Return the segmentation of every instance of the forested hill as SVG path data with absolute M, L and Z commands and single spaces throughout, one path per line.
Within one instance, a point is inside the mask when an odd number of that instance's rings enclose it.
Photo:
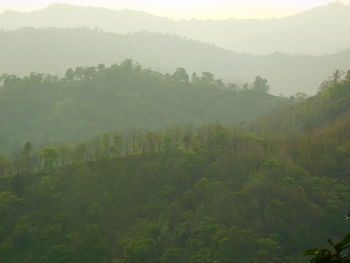
M 126 131 L 142 129 L 152 130 L 167 127 L 173 125 L 187 125 L 196 126 L 207 123 L 219 121 L 225 124 L 238 124 L 242 122 L 251 120 L 288 102 L 286 99 L 266 94 L 269 87 L 267 81 L 260 77 L 250 85 L 239 86 L 235 84 L 225 84 L 208 71 L 202 74 L 189 76 L 187 72 L 181 68 L 177 69 L 173 74 L 162 74 L 142 67 L 127 60 L 120 64 L 106 67 L 102 64 L 96 67 L 69 69 L 62 78 L 37 73 L 21 78 L 11 75 L 3 75 L 3 88 L 0 88 L 0 143 L 2 151 L 14 149 L 27 141 L 37 144 L 59 141 L 77 142 L 107 131 Z
M 312 116 L 327 116 L 330 112 L 334 113 L 332 120 L 318 129 L 314 128 L 287 136 L 282 136 L 266 131 L 261 137 L 244 131 L 244 127 L 226 128 L 219 124 L 206 125 L 198 128 L 175 127 L 155 132 L 136 132 L 125 135 L 115 134 L 106 134 L 76 145 L 54 144 L 35 150 L 30 143 L 26 143 L 13 158 L 0 155 L 0 259 L 5 262 L 45 263 L 49 262 L 80 263 L 104 262 L 109 263 L 169 263 L 174 262 L 213 263 L 265 263 L 272 262 L 301 263 L 306 261 L 300 254 L 306 248 L 320 246 L 328 236 L 338 240 L 348 226 L 343 216 L 348 211 L 350 200 L 349 178 L 350 142 L 349 119 L 345 113 L 349 111 L 349 90 L 350 80 L 337 80 L 329 83 L 317 96 L 295 107 L 292 111 L 303 110 L 317 105 Z M 54 87 L 50 86 L 51 93 L 58 93 Z M 126 70 L 125 65 L 114 69 Z M 69 90 L 74 90 L 73 86 L 65 86 Z M 69 72 L 68 79 L 74 76 Z
M 338 70 L 334 72 L 333 76 L 323 82 L 317 95 L 309 98 L 305 100 L 301 97 L 296 96 L 291 99 L 298 103 L 296 103 L 282 110 L 276 111 L 258 119 L 256 121 L 251 127 L 256 132 L 264 133 L 264 131 L 287 135 L 294 135 L 307 132 L 312 132 L 327 129 L 336 123 L 342 125 L 347 124 L 350 119 L 350 70 L 345 73 Z
M 321 57 L 305 55 L 292 55 L 277 53 L 266 56 L 257 56 L 237 53 L 199 42 L 170 35 L 145 33 L 147 32 L 123 35 L 107 33 L 94 30 L 82 29 L 33 29 L 28 28 L 10 32 L 0 32 L 0 74 L 6 73 L 19 75 L 23 76 L 32 72 L 39 72 L 63 75 L 68 67 L 91 66 L 101 63 L 108 65 L 121 62 L 125 59 L 132 59 L 147 67 L 151 67 L 162 72 L 174 72 L 177 67 L 184 67 L 190 72 L 211 72 L 225 81 L 244 82 L 250 82 L 258 75 L 268 79 L 271 86 L 271 94 L 290 96 L 302 91 L 310 95 L 315 94 L 322 81 L 332 74 L 335 69 L 345 70 L 350 68 L 350 50 L 346 50 L 340 53 Z

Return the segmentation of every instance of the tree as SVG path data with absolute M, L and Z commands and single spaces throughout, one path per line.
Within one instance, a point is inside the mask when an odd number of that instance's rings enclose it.
M 242 90 L 246 91 L 249 90 L 250 86 L 249 83 L 246 82 L 242 84 Z
M 313 257 L 310 261 L 310 263 L 349 263 L 350 261 L 350 233 L 348 233 L 340 242 L 336 243 L 335 244 L 332 240 L 328 239 L 328 243 L 330 244 L 332 248 L 331 249 L 325 248 L 315 248 L 304 251 L 304 255 L 309 256 L 313 256 Z
M 262 78 L 263 77 L 257 76 L 255 79 L 254 83 L 253 84 L 253 90 L 256 91 L 264 93 L 266 93 L 268 92 L 270 87 L 267 80 Z
M 72 81 L 72 79 L 73 81 L 75 77 L 75 73 L 72 68 L 70 68 L 66 71 L 65 76 L 66 80 Z
M 201 80 L 205 82 L 210 83 L 214 82 L 214 77 L 213 73 L 207 72 L 203 72 L 202 75 Z
M 105 70 L 106 66 L 103 64 L 99 64 L 97 67 L 99 72 L 101 72 Z
M 8 157 L 3 154 L 0 153 L 0 177 L 5 176 L 10 169 L 11 167 L 11 161 Z
M 85 76 L 86 78 L 91 79 L 95 77 L 96 75 L 96 68 L 94 67 L 87 67 L 85 70 Z
M 23 147 L 19 154 L 17 161 L 16 159 L 16 164 L 18 172 L 20 173 L 29 174 L 33 171 L 34 167 L 34 155 L 31 143 L 29 142 L 27 142 Z
M 193 72 L 191 78 L 191 83 L 194 84 L 198 83 L 200 79 L 195 72 Z
M 177 68 L 175 72 L 172 77 L 175 81 L 184 83 L 188 83 L 189 81 L 189 77 L 185 69 L 183 68 Z
M 350 84 L 350 70 L 348 70 L 345 77 L 345 81 L 349 84 Z
M 131 71 L 132 73 L 133 67 L 133 61 L 131 59 L 127 59 L 125 60 L 120 64 L 120 68 L 124 69 L 125 71 L 130 73 Z
M 51 171 L 56 167 L 59 155 L 57 149 L 53 147 L 44 147 L 42 151 L 41 150 L 40 155 L 42 163 L 42 167 L 44 171 Z
M 25 77 L 29 82 L 30 85 L 37 86 L 42 83 L 45 77 L 44 74 L 36 73 L 32 73 L 28 76 L 30 77 Z
M 334 84 L 338 84 L 338 83 L 341 78 L 343 74 L 343 72 L 337 69 L 333 74 L 332 77 L 332 81 Z
M 2 232 L 3 230 L 3 226 L 9 227 L 9 225 L 15 223 L 14 221 L 13 223 L 14 216 L 17 216 L 16 211 L 22 204 L 23 200 L 16 195 L 11 192 L 0 192 L 0 222 Z
M 85 76 L 85 69 L 82 67 L 77 67 L 75 70 L 75 74 L 79 79 L 83 79 Z
M 313 257 L 310 261 L 310 263 L 350 263 L 350 233 L 348 233 L 340 242 L 336 243 L 335 243 L 330 239 L 327 240 L 330 245 L 331 245 L 331 249 L 325 248 L 315 248 L 304 251 L 304 255 L 309 256 L 313 256 Z M 350 218 L 350 211 L 346 219 L 349 220 Z

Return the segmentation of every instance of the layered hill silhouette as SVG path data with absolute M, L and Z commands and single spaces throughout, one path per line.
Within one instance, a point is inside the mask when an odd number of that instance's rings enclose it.
M 205 21 L 193 20 L 174 21 L 139 12 L 55 5 L 43 10 L 24 14 L 9 11 L 0 16 L 0 45 L 0 262 L 51 263 L 233 263 L 304 263 L 302 251 L 310 247 L 319 247 L 328 237 L 337 241 L 349 225 L 343 216 L 348 213 L 350 197 L 350 48 L 329 56 L 291 55 L 275 52 L 270 55 L 252 55 L 237 53 L 229 49 L 262 53 L 276 51 L 326 53 L 337 48 L 349 47 L 347 29 L 349 7 L 337 3 L 288 18 L 262 21 L 248 20 Z M 313 249 L 308 252 L 316 257 L 310 263 L 333 257 L 334 251 Z M 338 245 L 327 239 L 337 253 L 350 242 L 349 235 Z M 271 95 L 276 93 L 293 94 L 299 91 L 316 94 L 307 98 L 304 93 L 288 97 Z M 18 29 L 24 25 L 37 28 Z M 98 27 L 94 29 L 72 27 Z
M 225 81 L 238 82 L 251 82 L 257 75 L 261 75 L 270 82 L 272 94 L 292 95 L 298 92 L 304 92 L 308 94 L 314 94 L 322 82 L 337 69 L 345 70 L 350 67 L 350 49 L 337 54 L 322 57 L 314 56 L 289 55 L 280 53 L 276 53 L 266 56 L 256 56 L 244 54 L 240 54 L 196 41 L 178 37 L 174 35 L 142 32 L 131 34 L 104 33 L 98 30 L 78 29 L 35 29 L 28 28 L 9 32 L 0 32 L 0 74 L 9 74 L 24 75 L 33 72 L 39 72 L 63 75 L 67 67 L 92 66 L 101 63 L 108 65 L 119 63 L 125 59 L 131 59 L 145 66 L 163 72 L 173 73 L 177 67 L 184 67 L 190 72 L 211 72 Z
M 51 27 L 68 28 L 85 26 L 91 28 L 98 28 L 107 32 L 126 33 L 142 31 L 165 33 L 170 33 L 208 43 L 212 43 L 220 47 L 232 50 L 239 53 L 270 54 L 277 51 L 279 52 L 303 54 L 324 54 L 333 53 L 350 47 L 349 25 L 350 21 L 350 6 L 339 3 L 335 3 L 325 6 L 318 7 L 296 15 L 284 18 L 263 20 L 247 20 L 231 19 L 219 21 L 211 20 L 176 20 L 170 19 L 132 10 L 116 11 L 104 8 L 84 7 L 73 6 L 64 4 L 56 4 L 41 10 L 25 13 L 9 11 L 0 15 L 0 28 L 7 30 L 17 29 L 21 27 Z

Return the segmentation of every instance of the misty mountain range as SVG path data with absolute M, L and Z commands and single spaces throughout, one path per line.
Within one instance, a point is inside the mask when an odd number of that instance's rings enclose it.
M 348 221 L 350 198 L 350 6 L 336 3 L 287 18 L 266 20 L 173 20 L 138 12 L 56 5 L 31 13 L 5 12 L 0 16 L 0 263 L 252 263 L 350 263 L 350 237 Z M 35 1 L 13 0 L 17 6 L 35 6 Z M 286 5 L 287 0 L 272 0 L 274 4 Z M 193 0 L 185 4 L 203 4 Z M 256 9 L 255 1 L 247 1 Z
M 102 63 L 108 65 L 121 62 L 125 59 L 132 59 L 136 62 L 159 71 L 173 73 L 177 67 L 184 67 L 189 73 L 196 72 L 212 72 L 218 77 L 226 81 L 231 81 L 239 83 L 252 81 L 258 74 L 268 79 L 271 85 L 271 93 L 289 95 L 299 92 L 314 94 L 322 82 L 326 79 L 337 69 L 350 69 L 350 49 L 334 55 L 323 56 L 299 55 L 291 55 L 276 53 L 266 56 L 239 54 L 229 50 L 168 34 L 150 33 L 143 32 L 128 34 L 105 33 L 98 30 L 80 29 L 56 29 L 52 28 L 40 29 L 27 28 L 14 31 L 0 32 L 0 75 L 5 73 L 23 75 L 33 72 L 39 72 L 63 75 L 68 67 L 90 66 Z
M 143 31 L 173 34 L 211 44 L 240 53 L 261 54 L 270 54 L 274 52 L 281 52 L 293 54 L 328 54 L 337 52 L 350 47 L 350 5 L 344 5 L 340 3 L 333 3 L 326 6 L 318 7 L 296 15 L 284 18 L 263 20 L 243 20 L 231 19 L 219 21 L 211 20 L 175 20 L 163 17 L 159 17 L 141 12 L 128 10 L 124 11 L 116 11 L 104 8 L 86 7 L 80 7 L 63 4 L 55 4 L 41 10 L 25 13 L 10 11 L 0 14 L 0 28 L 6 30 L 12 30 L 24 27 L 46 27 L 69 28 L 83 27 L 98 28 L 106 32 L 113 32 L 122 34 Z

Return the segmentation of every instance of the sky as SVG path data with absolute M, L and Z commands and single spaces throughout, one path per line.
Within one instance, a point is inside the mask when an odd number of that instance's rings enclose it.
M 43 8 L 54 3 L 69 3 L 75 5 L 107 7 L 113 9 L 131 9 L 143 11 L 157 15 L 175 18 L 196 18 L 209 19 L 244 18 L 263 18 L 281 17 L 295 14 L 316 6 L 325 5 L 335 0 L 0 0 L 0 12 L 7 10 L 29 11 Z M 350 3 L 350 0 L 339 0 L 344 3 Z

